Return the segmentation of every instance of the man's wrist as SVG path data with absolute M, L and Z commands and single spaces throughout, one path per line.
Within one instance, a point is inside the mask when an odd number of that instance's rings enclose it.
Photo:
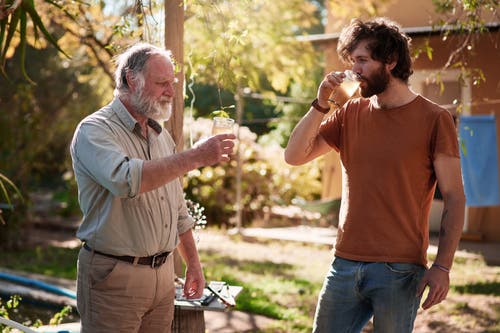
M 311 107 L 313 107 L 313 108 L 321 113 L 326 114 L 330 111 L 330 106 L 326 107 L 321 106 L 319 103 L 318 98 L 317 98 L 311 103 Z
M 450 273 L 450 269 L 442 265 L 441 265 L 434 263 L 433 263 L 431 267 L 434 267 L 444 272 L 449 273 Z

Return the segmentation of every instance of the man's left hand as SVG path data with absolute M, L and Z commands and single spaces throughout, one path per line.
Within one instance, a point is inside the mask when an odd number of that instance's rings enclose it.
M 205 286 L 205 281 L 203 273 L 201 269 L 196 269 L 192 270 L 188 269 L 186 271 L 186 278 L 183 291 L 184 295 L 187 299 L 195 299 L 199 298 L 203 295 L 203 291 Z
M 442 301 L 446 298 L 449 288 L 450 281 L 449 278 L 449 274 L 435 267 L 431 267 L 430 269 L 426 271 L 424 275 L 417 288 L 417 296 L 421 297 L 427 285 L 429 287 L 429 291 L 427 296 L 425 300 L 422 305 L 422 309 L 426 310 Z

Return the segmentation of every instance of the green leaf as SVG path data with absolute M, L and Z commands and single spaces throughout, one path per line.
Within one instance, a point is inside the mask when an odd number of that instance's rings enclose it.
M 35 84 L 35 82 L 30 79 L 27 73 L 25 64 L 26 58 L 26 43 L 27 37 L 26 32 L 27 20 L 27 16 L 25 11 L 21 11 L 20 18 L 20 52 L 20 63 L 21 71 L 23 75 L 31 84 Z
M 20 14 L 21 10 L 17 9 L 18 10 L 15 10 L 11 17 L 8 28 L 7 36 L 6 37 L 5 44 L 3 47 L 3 51 L 0 57 L 0 62 L 3 66 L 4 65 L 7 51 L 13 37 L 20 18 Z
M 0 50 L 2 50 L 2 47 L 5 36 L 6 25 L 7 23 L 7 19 L 5 19 L 0 21 Z
M 230 118 L 228 113 L 223 110 L 216 110 L 211 113 L 212 118 L 216 117 L 229 118 Z
M 20 191 L 19 190 L 12 181 L 1 173 L 0 174 L 0 187 L 1 191 L 5 197 L 8 204 L 10 205 L 11 203 L 10 198 L 8 194 L 7 190 L 4 184 L 5 183 L 11 186 L 21 199 L 22 200 L 24 200 Z
M 4 63 L 2 57 L 1 59 L 1 55 L 3 52 L 3 44 L 5 36 L 6 27 L 7 23 L 7 19 L 5 19 L 0 21 L 0 68 L 2 72 L 2 73 L 5 77 L 7 76 L 3 64 Z
M 29 0 L 24 0 L 22 4 L 22 8 L 29 14 L 32 20 L 35 27 L 39 29 L 43 33 L 45 37 L 56 49 L 67 57 L 70 58 L 70 56 L 63 51 L 60 47 L 57 42 L 52 35 L 48 32 L 43 23 L 40 17 L 36 11 L 34 6 L 34 2 Z

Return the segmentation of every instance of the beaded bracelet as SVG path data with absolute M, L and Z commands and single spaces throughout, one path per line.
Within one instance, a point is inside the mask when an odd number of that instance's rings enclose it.
M 447 267 L 434 263 L 433 262 L 432 267 L 435 267 L 439 269 L 444 272 L 449 273 L 450 273 L 450 269 L 447 268 Z

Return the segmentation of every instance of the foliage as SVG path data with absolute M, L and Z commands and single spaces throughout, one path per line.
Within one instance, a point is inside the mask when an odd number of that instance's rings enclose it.
M 371 17 L 380 16 L 392 2 L 396 0 L 365 0 L 352 2 L 347 5 L 345 1 L 339 0 L 328 0 L 328 7 L 330 14 L 334 19 L 333 28 L 336 30 L 340 30 L 345 22 L 345 18 L 366 17 Z
M 49 45 L 53 46 L 64 56 L 66 61 L 70 59 L 75 64 L 83 64 L 95 66 L 97 71 L 102 71 L 109 79 L 113 79 L 112 66 L 112 59 L 117 52 L 135 41 L 143 39 L 159 31 L 151 31 L 147 19 L 157 7 L 155 2 L 143 7 L 142 2 L 132 0 L 115 3 L 96 0 L 79 0 L 75 1 L 51 0 L 6 0 L 7 10 L 3 10 L 0 14 L 0 49 L 1 70 L 5 70 L 5 60 L 13 56 L 15 50 L 19 48 L 20 69 L 29 82 L 33 83 L 38 82 L 30 77 L 25 64 L 27 46 L 38 48 L 45 48 Z M 28 24 L 26 17 L 31 17 L 33 24 Z M 45 38 L 40 38 L 39 30 Z
M 30 60 L 29 75 L 37 81 L 45 83 L 41 85 L 33 85 L 26 81 L 14 66 L 20 55 L 16 53 L 6 61 L 6 69 L 10 80 L 0 77 L 0 144 L 0 159 L 9 162 L 2 166 L 2 172 L 17 185 L 21 193 L 28 194 L 33 187 L 48 187 L 55 189 L 64 184 L 60 176 L 70 169 L 68 147 L 74 130 L 81 119 L 102 105 L 103 96 L 87 81 L 81 78 L 92 71 L 91 66 L 79 66 L 69 62 L 61 62 L 55 49 L 38 49 L 27 47 L 26 53 Z M 0 236 L 2 249 L 11 241 L 19 241 L 19 233 L 28 222 L 26 212 L 18 205 L 11 215 L 12 222 L 2 229 Z M 98 75 L 93 79 L 99 79 Z M 29 199 L 26 204 L 30 204 Z
M 239 127 L 239 148 L 242 170 L 242 191 L 241 202 L 243 214 L 243 219 L 247 224 L 262 214 L 263 207 L 278 204 L 289 204 L 297 195 L 308 200 L 318 199 L 321 192 L 320 170 L 322 162 L 317 160 L 304 167 L 292 167 L 286 164 L 283 159 L 283 149 L 276 145 L 264 147 L 256 142 L 257 136 L 246 127 Z M 205 207 L 207 219 L 210 225 L 217 225 L 230 226 L 232 218 L 235 212 L 235 204 L 237 162 L 235 157 L 229 163 L 213 166 L 204 167 L 190 172 L 185 179 L 185 190 L 188 198 L 196 201 Z M 185 119 L 185 142 L 196 142 L 208 134 L 207 129 L 211 128 L 211 120 L 204 118 L 195 119 Z
M 447 41 L 454 34 L 459 33 L 454 44 L 456 45 L 450 54 L 444 68 L 459 68 L 462 73 L 460 77 L 461 81 L 465 77 L 470 76 L 474 85 L 477 85 L 485 81 L 483 72 L 479 69 L 470 67 L 468 63 L 470 56 L 475 51 L 475 45 L 480 37 L 488 31 L 487 24 L 488 20 L 498 22 L 500 18 L 498 10 L 499 4 L 499 0 L 432 0 L 437 13 L 441 14 L 441 18 L 436 25 L 441 31 L 443 41 Z M 432 59 L 432 50 L 427 49 L 429 58 Z
M 47 247 L 38 246 L 34 247 L 27 247 L 17 250 L 6 249 L 1 253 L 5 254 L 0 258 L 0 267 L 19 271 L 23 271 L 50 276 L 76 280 L 77 276 L 77 269 L 76 264 L 78 256 L 79 248 L 72 249 L 49 246 Z
M 1 2 L 0 13 L 0 68 L 5 75 L 5 61 L 9 53 L 12 55 L 15 48 L 18 46 L 20 55 L 20 68 L 25 78 L 29 80 L 25 65 L 26 55 L 26 46 L 28 39 L 28 31 L 35 37 L 34 43 L 38 41 L 39 31 L 43 34 L 47 41 L 57 48 L 57 50 L 66 55 L 66 54 L 59 46 L 54 36 L 48 31 L 41 18 L 39 12 L 35 6 L 35 0 L 7 0 Z M 62 12 L 67 14 L 63 7 L 55 1 L 47 0 L 43 1 L 52 7 L 56 7 Z M 31 19 L 32 25 L 28 26 L 28 15 Z M 17 32 L 20 35 L 16 36 Z
M 0 223 L 5 225 L 5 221 L 3 217 L 3 213 L 2 208 L 12 210 L 13 208 L 12 202 L 11 199 L 11 195 L 9 195 L 9 191 L 7 189 L 6 185 L 9 185 L 10 187 L 14 192 L 14 194 L 22 200 L 23 199 L 22 195 L 19 190 L 11 180 L 1 173 L 0 174 Z M 3 200 L 7 201 L 5 206 L 3 206 Z
M 237 89 L 247 87 L 253 91 L 274 90 L 284 94 L 292 82 L 304 81 L 310 79 L 307 71 L 315 65 L 314 53 L 311 45 L 297 41 L 294 37 L 316 24 L 315 12 L 317 8 L 310 3 L 301 0 L 253 1 L 240 1 L 237 6 L 228 1 L 193 0 L 187 2 L 185 29 L 185 50 L 190 66 L 185 70 L 191 81 L 214 84 L 236 94 Z
M 21 299 L 22 298 L 18 295 L 14 295 L 9 298 L 9 299 L 4 305 L 1 298 L 0 299 L 0 316 L 7 318 L 9 318 L 9 311 L 10 311 L 18 307 Z M 3 327 L 1 326 L 0 326 L 1 329 Z
M 311 101 L 316 94 L 317 90 L 317 84 L 314 82 L 320 82 L 323 75 L 323 69 L 319 67 L 310 73 L 314 83 L 309 85 L 299 84 L 292 84 L 289 90 L 290 101 L 278 101 L 276 108 L 279 116 L 271 120 L 268 125 L 272 130 L 268 133 L 259 137 L 259 143 L 264 145 L 277 144 L 282 147 L 286 147 L 290 136 L 295 126 L 309 108 Z
M 7 302 L 3 303 L 0 297 L 0 316 L 7 319 L 10 319 L 10 314 L 22 310 L 22 306 L 21 302 L 22 298 L 18 295 L 12 295 Z M 62 323 L 64 319 L 70 315 L 72 311 L 72 306 L 64 306 L 59 312 L 55 313 L 48 323 L 50 325 L 58 325 Z M 28 325 L 35 328 L 44 325 L 40 319 L 36 319 L 32 325 L 29 323 L 23 323 L 24 326 Z M 17 332 L 17 330 L 13 330 L 9 327 L 0 323 L 0 330 L 2 333 L 13 332 L 13 331 Z
M 276 95 L 288 94 L 292 85 L 306 87 L 315 84 L 314 69 L 318 68 L 321 52 L 316 52 L 310 43 L 297 41 L 296 36 L 321 30 L 320 13 L 317 6 L 311 2 L 299 0 L 257 1 L 240 1 L 236 7 L 229 1 L 192 0 L 187 2 L 185 33 L 186 75 L 188 79 L 188 97 L 191 103 L 199 112 L 198 116 L 206 116 L 215 109 L 224 109 L 225 105 L 235 104 L 234 97 L 227 97 L 229 93 L 238 94 L 243 107 L 241 122 L 260 135 L 269 132 L 267 125 L 270 120 L 278 117 L 280 111 L 276 101 Z M 207 91 L 204 85 L 212 85 L 217 87 L 217 91 Z M 259 92 L 260 97 L 254 98 L 251 92 Z

